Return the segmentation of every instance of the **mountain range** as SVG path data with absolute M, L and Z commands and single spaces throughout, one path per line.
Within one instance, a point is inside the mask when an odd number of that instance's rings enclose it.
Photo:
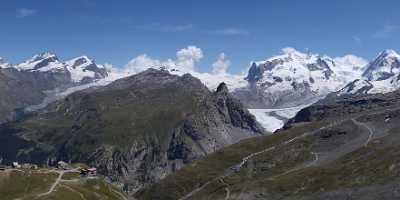
M 370 62 L 352 55 L 337 58 L 311 53 L 305 53 L 286 47 L 281 54 L 265 60 L 252 62 L 246 75 L 234 75 L 227 73 L 203 73 L 185 70 L 174 63 L 159 66 L 143 67 L 141 71 L 132 71 L 99 64 L 85 55 L 64 62 L 52 53 L 38 54 L 24 62 L 13 65 L 0 58 L 0 159 L 1 163 L 26 162 L 52 166 L 59 161 L 82 163 L 97 167 L 100 173 L 127 193 L 141 199 L 211 199 L 247 198 L 296 199 L 297 193 L 306 199 L 322 199 L 343 190 L 358 194 L 351 186 L 368 191 L 387 191 L 397 172 L 397 163 L 389 159 L 396 156 L 397 138 L 393 133 L 397 127 L 400 67 L 400 57 L 394 50 L 385 50 Z M 391 171 L 381 170 L 378 177 L 368 173 L 382 161 Z M 359 172 L 354 163 L 365 159 L 370 163 Z M 375 158 L 381 154 L 382 147 L 390 152 L 383 161 Z M 378 183 L 377 179 L 383 181 L 382 188 L 377 190 L 365 188 Z M 305 182 L 307 176 L 318 177 Z M 331 163 L 334 169 L 325 169 Z M 355 172 L 348 175 L 345 170 Z M 351 180 L 342 177 L 356 177 Z
M 141 70 L 152 67 L 167 70 L 172 74 L 181 75 L 189 73 L 198 78 L 211 90 L 215 90 L 220 82 L 225 82 L 233 95 L 239 99 L 260 120 L 270 119 L 272 123 L 263 125 L 268 131 L 272 132 L 279 128 L 300 109 L 330 94 L 340 95 L 374 93 L 389 92 L 399 88 L 398 80 L 400 76 L 400 56 L 393 50 L 386 50 L 380 53 L 376 58 L 369 62 L 362 58 L 352 55 L 333 58 L 325 55 L 321 55 L 308 52 L 304 53 L 292 48 L 285 48 L 280 55 L 274 56 L 265 60 L 252 62 L 246 75 L 242 75 L 202 73 L 194 71 L 187 71 L 173 63 L 160 66 L 143 67 Z M 121 69 L 106 65 L 97 64 L 86 56 L 82 56 L 62 62 L 55 54 L 47 52 L 37 55 L 26 61 L 16 65 L 8 64 L 4 59 L 0 59 L 0 81 L 8 82 L 1 85 L 3 95 L 0 99 L 0 121 L 6 121 L 6 119 L 14 119 L 22 109 L 32 110 L 44 107 L 49 103 L 64 97 L 75 91 L 96 85 L 105 85 L 117 79 L 133 75 L 141 71 L 127 69 Z M 28 96 L 26 91 L 31 91 Z
M 16 65 L 7 64 L 3 59 L 0 59 L 0 94 L 0 122 L 4 122 L 13 119 L 27 107 L 42 103 L 45 98 L 50 96 L 54 96 L 63 91 L 76 86 L 90 83 L 108 76 L 108 73 L 104 65 L 99 65 L 85 56 L 80 57 L 67 61 L 60 61 L 55 54 L 49 53 L 45 53 L 36 55 L 24 62 Z

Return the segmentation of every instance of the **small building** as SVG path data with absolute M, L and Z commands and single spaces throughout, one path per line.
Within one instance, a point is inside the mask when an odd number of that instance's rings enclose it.
M 17 162 L 13 162 L 12 165 L 13 168 L 21 168 L 21 165 Z
M 57 164 L 57 168 L 65 170 L 69 169 L 69 164 L 63 161 L 59 161 Z
M 93 167 L 91 168 L 89 168 L 88 171 L 88 176 L 95 177 L 93 176 L 97 176 L 97 169 Z
M 80 170 L 80 174 L 83 176 L 93 177 L 97 176 L 97 169 L 93 167 L 91 168 L 81 168 Z
M 38 166 L 36 164 L 24 163 L 22 164 L 20 164 L 22 169 L 30 169 L 34 170 L 38 169 Z

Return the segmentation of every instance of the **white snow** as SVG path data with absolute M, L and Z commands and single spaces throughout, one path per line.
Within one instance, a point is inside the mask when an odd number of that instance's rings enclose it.
M 83 78 L 87 77 L 94 78 L 95 76 L 95 72 L 93 71 L 87 70 L 86 67 L 87 67 L 94 64 L 94 62 L 86 56 L 82 56 L 66 61 L 68 71 L 69 71 L 71 75 L 71 79 L 75 82 L 80 82 Z
M 0 58 L 0 69 L 3 68 L 8 68 L 12 66 L 10 64 L 6 62 L 6 60 L 1 57 Z
M 394 67 L 395 63 L 400 61 L 400 55 L 398 54 L 393 50 L 385 50 L 377 56 L 377 58 L 373 61 L 366 67 L 366 71 L 364 75 L 368 80 L 375 81 L 382 79 L 383 74 L 392 74 L 390 73 L 399 74 L 400 72 L 400 68 L 396 67 Z
M 47 97 L 39 104 L 26 107 L 25 110 L 29 112 L 44 108 L 45 107 L 49 104 L 55 101 L 60 100 L 73 93 L 79 91 L 92 87 L 100 86 L 104 86 L 109 84 L 116 80 L 123 78 L 129 75 L 119 70 L 114 68 L 109 71 L 109 75 L 106 77 L 102 79 L 97 80 L 93 82 L 76 86 L 68 88 L 65 90 L 61 90 L 57 88 L 53 90 L 44 92 L 47 93 Z
M 24 71 L 38 71 L 42 72 L 53 71 L 60 71 L 65 70 L 65 64 L 59 61 L 55 54 L 47 52 L 37 55 L 33 56 L 32 58 L 26 61 L 15 66 L 14 67 L 19 70 Z M 47 65 L 41 66 L 37 66 L 42 62 L 46 60 L 47 60 L 49 61 Z
M 257 121 L 265 128 L 265 130 L 272 133 L 283 126 L 284 125 L 284 121 L 281 120 L 274 117 L 270 115 L 271 111 L 266 111 L 271 109 L 249 109 L 249 112 L 255 116 Z
M 324 96 L 331 92 L 337 91 L 348 83 L 361 75 L 362 71 L 360 70 L 365 63 L 363 59 L 350 55 L 340 58 L 332 59 L 327 56 L 321 56 L 317 54 L 299 52 L 293 48 L 286 48 L 282 50 L 282 55 L 275 56 L 264 61 L 255 62 L 260 67 L 269 65 L 271 69 L 264 71 L 262 80 L 257 82 L 258 85 L 268 85 L 264 86 L 265 92 L 271 94 L 286 91 L 293 91 L 293 82 L 300 84 L 307 83 L 310 87 L 311 91 L 317 95 L 315 96 Z M 283 82 L 278 82 L 274 79 L 278 76 Z M 325 75 L 330 73 L 332 74 L 328 79 Z M 310 64 L 317 68 L 317 69 L 310 68 Z M 332 73 L 328 71 L 332 69 Z
M 300 110 L 310 105 L 311 104 L 306 104 L 308 105 L 304 105 L 293 107 L 284 108 L 276 109 L 248 109 L 250 113 L 254 115 L 256 119 L 267 131 L 272 133 L 279 129 L 283 127 L 286 121 L 287 120 L 294 117 Z
M 398 64 L 400 61 L 400 55 L 393 50 L 385 50 L 379 54 L 376 58 L 363 68 L 364 72 L 360 78 L 360 81 L 355 82 L 355 88 L 349 92 L 347 87 L 341 89 L 338 93 L 339 95 L 348 94 L 355 94 L 360 89 L 368 85 L 373 87 L 368 92 L 369 94 L 380 93 L 385 93 L 393 91 L 400 88 L 400 83 L 398 79 L 400 72 L 400 68 Z M 388 73 L 392 76 L 387 76 Z

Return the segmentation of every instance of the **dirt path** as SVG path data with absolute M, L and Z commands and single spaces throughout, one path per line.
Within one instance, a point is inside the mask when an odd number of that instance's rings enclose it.
M 54 183 L 53 183 L 48 191 L 44 193 L 38 194 L 36 198 L 34 199 L 40 198 L 40 197 L 48 195 L 52 193 L 60 182 L 62 181 L 62 177 L 65 173 L 70 172 L 74 172 L 78 171 L 75 169 L 71 169 L 73 170 L 64 170 L 60 171 L 56 170 L 49 170 L 49 172 L 54 172 L 59 174 L 57 178 Z
M 75 193 L 79 195 L 82 200 L 87 200 L 82 193 L 66 185 L 62 184 L 59 185 L 63 187 L 64 187 Z
M 226 193 L 225 200 L 228 200 L 230 197 L 230 192 L 229 185 L 225 182 L 223 178 L 220 178 L 220 182 L 224 185 L 225 185 L 225 189 Z
M 223 175 L 212 180 L 207 182 L 200 187 L 197 188 L 192 191 L 179 199 L 177 200 L 186 200 L 188 199 L 198 192 L 202 190 L 210 184 L 215 181 L 221 180 L 222 179 L 232 174 L 236 171 L 240 170 L 248 161 L 250 159 L 260 154 L 273 150 L 278 146 L 285 145 L 287 145 L 291 143 L 307 136 L 312 135 L 319 131 L 329 128 L 333 127 L 341 123 L 346 120 L 339 120 L 341 121 L 336 121 L 326 126 L 320 127 L 319 129 L 309 132 L 307 132 L 301 135 L 295 137 L 283 142 L 283 143 L 270 147 L 258 152 L 253 153 L 243 158 L 241 162 L 227 169 Z M 319 157 L 318 153 L 313 152 L 311 153 L 315 156 L 315 160 L 309 164 L 301 167 L 302 168 L 304 168 L 312 165 L 316 165 L 319 160 Z M 299 170 L 299 168 L 294 168 L 282 174 L 278 175 L 279 176 L 289 173 L 293 171 Z M 229 190 L 229 194 L 227 190 L 227 194 L 231 195 Z
M 373 137 L 374 133 L 370 127 L 364 123 L 360 122 L 355 119 L 352 119 L 352 120 L 356 125 L 361 126 L 368 130 L 369 131 L 369 135 L 367 140 L 364 144 L 365 148 L 367 146 Z

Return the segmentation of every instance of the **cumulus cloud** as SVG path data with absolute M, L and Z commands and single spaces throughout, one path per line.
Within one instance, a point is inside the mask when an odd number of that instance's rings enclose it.
M 129 61 L 127 65 L 126 64 L 126 69 L 132 72 L 133 73 L 137 73 L 145 70 L 152 67 L 157 68 L 161 66 L 161 61 L 154 59 L 153 59 L 145 54 L 143 54 L 136 57 Z
M 231 61 L 227 59 L 225 53 L 221 53 L 218 58 L 212 65 L 212 73 L 215 74 L 226 74 L 227 72 L 228 67 L 231 65 Z
M 208 88 L 212 89 L 216 89 L 221 82 L 225 82 L 228 86 L 228 88 L 232 89 L 240 87 L 244 87 L 248 82 L 243 79 L 243 75 L 236 75 L 228 73 L 227 70 L 231 63 L 227 58 L 225 53 L 220 53 L 216 61 L 212 65 L 212 72 L 198 72 L 196 65 L 204 56 L 203 51 L 199 48 L 195 46 L 188 46 L 188 47 L 181 49 L 176 52 L 176 58 L 164 60 L 155 59 L 145 54 L 140 55 L 130 60 L 128 64 L 120 72 L 121 76 L 126 76 L 138 73 L 143 71 L 149 68 L 155 68 L 157 69 L 161 67 L 168 69 L 171 73 L 181 75 L 187 73 L 189 73 L 195 77 L 199 78 Z
M 17 16 L 18 18 L 22 18 L 31 16 L 35 15 L 37 11 L 33 9 L 23 8 L 21 8 L 17 10 Z
M 195 62 L 196 62 L 200 61 L 203 57 L 203 53 L 201 49 L 195 46 L 187 46 L 189 47 L 179 50 L 176 54 L 177 59 L 176 64 L 177 66 L 184 69 L 185 70 L 190 71 L 194 71 L 195 69 Z
M 171 69 L 175 69 L 179 70 L 183 72 L 191 72 L 195 70 L 195 64 L 203 58 L 203 53 L 201 49 L 195 46 L 189 46 L 186 48 L 180 49 L 176 54 L 176 59 L 168 59 L 164 61 L 158 60 L 159 59 L 154 59 L 150 57 L 145 54 L 138 56 L 129 61 L 125 68 L 133 73 L 137 73 L 145 70 L 149 68 L 156 68 L 163 67 Z

